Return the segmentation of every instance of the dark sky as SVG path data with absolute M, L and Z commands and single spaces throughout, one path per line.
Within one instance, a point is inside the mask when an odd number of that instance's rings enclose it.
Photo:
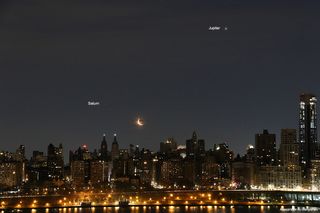
M 103 132 L 107 133 L 110 148 L 113 133 L 117 131 L 120 147 L 125 148 L 131 143 L 158 151 L 160 142 L 173 135 L 181 145 L 196 129 L 201 137 L 206 140 L 206 149 L 211 148 L 216 143 L 227 142 L 234 151 L 243 153 L 248 143 L 254 144 L 254 134 L 265 128 L 278 135 L 281 128 L 296 128 L 298 123 L 298 97 L 301 92 L 312 92 L 320 97 L 320 46 L 319 37 L 320 5 L 317 1 L 273 0 L 258 1 L 238 0 L 177 0 L 141 1 L 81 0 L 55 1 L 12 0 L 0 2 L 0 149 L 14 151 L 19 144 L 25 144 L 29 155 L 35 149 L 45 151 L 49 143 L 63 143 L 66 150 L 75 149 L 82 144 L 88 144 L 90 150 L 99 147 Z M 132 123 L 139 114 L 147 121 L 143 129 L 139 129 Z M 227 26 L 228 31 L 208 31 L 209 26 Z M 89 100 L 99 101 L 101 105 L 95 107 L 86 105 Z

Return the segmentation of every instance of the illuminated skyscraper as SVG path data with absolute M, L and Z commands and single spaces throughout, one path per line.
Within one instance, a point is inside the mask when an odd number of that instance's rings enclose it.
M 316 106 L 317 98 L 312 94 L 300 94 L 299 119 L 299 132 L 300 154 L 300 161 L 303 171 L 304 180 L 309 177 L 308 172 L 311 167 L 311 160 L 314 160 L 316 158 L 317 144 L 317 117 Z

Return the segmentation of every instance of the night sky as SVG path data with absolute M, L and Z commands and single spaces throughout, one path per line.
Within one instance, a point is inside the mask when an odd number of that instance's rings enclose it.
M 90 149 L 99 148 L 103 133 L 107 134 L 108 147 L 110 151 L 114 131 L 118 134 L 119 148 L 127 148 L 130 143 L 158 151 L 160 142 L 172 136 L 182 145 L 195 129 L 206 142 L 206 149 L 212 148 L 213 144 L 225 142 L 236 152 L 244 153 L 247 144 L 254 144 L 254 134 L 266 129 L 277 134 L 278 144 L 280 128 L 298 128 L 298 102 L 300 92 L 311 92 L 320 97 L 320 12 L 320 4 L 316 1 L 240 0 L 181 0 L 137 1 L 81 0 L 55 1 L 12 0 L 0 1 L 0 150 L 14 151 L 20 144 L 25 144 L 29 156 L 33 150 L 46 151 L 48 143 L 64 143 L 65 153 L 87 143 Z M 134 125 L 136 116 L 142 116 L 146 124 L 142 129 Z M 226 26 L 229 30 L 209 31 L 209 26 Z M 88 106 L 87 101 L 99 101 L 100 106 Z

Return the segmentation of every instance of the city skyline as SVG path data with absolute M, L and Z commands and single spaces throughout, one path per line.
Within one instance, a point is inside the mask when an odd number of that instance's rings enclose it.
M 194 131 L 181 147 L 174 138 L 170 137 L 158 144 L 159 149 L 151 150 L 143 146 L 131 144 L 125 149 L 119 146 L 118 135 L 114 133 L 112 144 L 108 143 L 107 135 L 103 134 L 100 144 L 91 149 L 85 144 L 69 151 L 68 157 L 64 156 L 62 142 L 57 145 L 50 143 L 47 148 L 47 152 L 42 152 L 38 150 L 33 150 L 31 158 L 26 156 L 26 145 L 20 145 L 15 152 L 0 151 L 0 170 L 1 188 L 6 190 L 13 189 L 22 194 L 37 193 L 41 190 L 45 195 L 48 191 L 72 194 L 73 190 L 87 190 L 91 187 L 103 190 L 107 188 L 119 191 L 129 189 L 157 190 L 161 189 L 176 190 L 194 189 L 255 190 L 305 190 L 318 191 L 320 179 L 320 147 L 317 138 L 317 99 L 315 95 L 310 93 L 301 93 L 299 104 L 299 129 L 281 127 L 281 139 L 279 149 L 276 145 L 276 134 L 272 133 L 265 129 L 255 134 L 255 145 L 247 144 L 244 156 L 234 152 L 227 143 L 218 143 L 211 147 L 206 146 L 206 140 Z M 142 119 L 138 117 L 137 127 L 141 128 Z
M 147 212 L 249 212 L 320 211 L 320 147 L 318 123 L 320 65 L 319 61 L 320 45 L 320 1 L 284 0 L 174 0 L 149 1 L 61 0 L 50 1 L 20 0 L 1 0 L 0 8 L 0 211 L 25 212 Z
M 254 143 L 254 134 L 266 128 L 279 137 L 281 128 L 297 128 L 298 101 L 297 94 L 304 92 L 320 93 L 318 85 L 319 73 L 318 56 L 320 32 L 318 26 L 320 4 L 316 2 L 282 1 L 255 2 L 250 0 L 225 2 L 220 0 L 199 2 L 187 1 L 164 1 L 152 4 L 148 1 L 102 2 L 89 4 L 85 1 L 64 1 L 28 3 L 19 1 L 1 1 L 0 32 L 0 60 L 2 76 L 0 80 L 0 130 L 0 148 L 13 150 L 20 144 L 28 145 L 27 153 L 35 149 L 45 150 L 47 143 L 64 143 L 67 150 L 76 148 L 80 144 L 88 144 L 91 148 L 99 141 L 102 134 L 118 133 L 120 146 L 127 147 L 131 142 L 153 150 L 158 149 L 158 143 L 168 137 L 174 137 L 181 144 L 194 129 L 207 141 L 207 146 L 226 141 L 235 152 L 242 152 L 247 143 Z M 134 121 L 139 115 L 145 120 L 144 128 L 136 128 Z M 227 30 L 209 30 L 210 27 L 227 27 Z
M 202 138 L 194 131 L 189 139 L 185 140 L 184 146 L 179 146 L 174 138 L 169 138 L 164 142 L 159 143 L 160 150 L 151 150 L 131 144 L 127 149 L 120 148 L 116 134 L 114 134 L 112 144 L 108 150 L 107 134 L 103 134 L 100 145 L 91 150 L 85 145 L 80 145 L 77 149 L 69 150 L 69 155 L 67 159 L 63 153 L 63 144 L 49 144 L 46 153 L 35 149 L 30 160 L 25 154 L 26 146 L 20 145 L 15 152 L 0 152 L 1 167 L 0 176 L 2 183 L 1 187 L 5 189 L 16 188 L 17 192 L 32 193 L 42 190 L 45 195 L 49 189 L 55 191 L 62 191 L 85 190 L 93 187 L 115 189 L 120 191 L 124 189 L 138 189 L 154 190 L 166 188 L 170 189 L 222 189 L 235 189 L 286 190 L 290 189 L 299 190 L 303 189 L 317 191 L 318 187 L 320 166 L 319 153 L 320 148 L 315 130 L 317 130 L 317 100 L 315 95 L 303 93 L 300 97 L 299 129 L 282 128 L 280 147 L 276 147 L 276 135 L 265 129 L 260 133 L 256 133 L 254 146 L 247 144 L 245 156 L 237 154 L 225 143 L 216 144 L 212 147 L 206 147 L 206 140 Z M 299 136 L 297 141 L 297 131 Z M 47 187 L 50 182 L 51 187 Z
M 291 128 L 299 130 L 301 124 L 299 124 L 301 121 L 298 122 L 298 127 L 295 128 L 291 127 L 282 127 L 275 131 L 270 131 L 271 128 L 263 127 L 252 135 L 252 141 L 247 143 L 239 150 L 235 151 L 235 154 L 239 154 L 241 155 L 245 154 L 246 149 L 248 145 L 251 145 L 255 143 L 255 135 L 259 132 L 263 130 L 267 130 L 274 134 L 275 134 L 275 140 L 276 148 L 279 148 L 281 135 L 280 133 L 282 129 L 287 128 Z M 174 138 L 178 145 L 185 145 L 185 141 L 189 138 L 187 135 L 183 141 L 177 141 L 176 137 L 172 136 L 162 136 L 163 140 L 159 140 L 157 145 L 153 145 L 152 149 L 148 146 L 144 147 L 139 144 L 127 143 L 119 143 L 119 148 L 124 149 L 129 148 L 130 144 L 141 146 L 140 148 L 146 148 L 153 152 L 159 152 L 160 148 L 159 144 L 166 141 L 169 138 Z M 79 147 L 86 145 L 90 151 L 98 149 L 100 141 L 98 141 L 79 144 L 69 149 L 64 148 L 63 153 L 66 160 L 68 155 L 70 150 L 75 150 Z M 104 133 L 100 135 L 100 139 L 102 136 L 110 149 L 112 146 L 112 139 L 116 134 L 118 139 L 118 133 L 115 131 L 111 133 L 102 132 Z M 228 143 L 228 141 L 220 141 L 212 142 L 208 141 L 204 138 L 206 142 L 206 149 L 213 149 L 215 145 L 221 143 L 226 143 L 233 151 L 232 143 Z M 299 114 L 301 113 L 301 99 L 304 95 L 313 97 L 315 104 L 317 100 L 315 95 L 310 93 L 301 93 L 300 96 L 300 102 L 296 103 L 299 104 L 299 110 L 300 110 Z M 64 143 L 57 141 L 53 141 L 43 145 L 43 149 L 34 149 L 37 151 L 46 151 L 48 144 L 59 144 Z M 34 150 L 30 150 L 26 149 L 26 156 L 31 157 Z M 11 150 L 2 149 L 2 151 L 15 151 L 19 144 Z M 195 131 L 199 136 L 199 131 L 194 129 L 193 132 Z M 142 131 L 138 128 L 144 128 L 137 126 L 138 131 Z M 131 121 L 133 126 L 135 121 Z M 68 144 L 64 144 L 67 148 L 68 148 Z M 317 127 L 316 129 L 316 134 L 317 133 Z M 22 145 L 27 145 L 26 143 Z

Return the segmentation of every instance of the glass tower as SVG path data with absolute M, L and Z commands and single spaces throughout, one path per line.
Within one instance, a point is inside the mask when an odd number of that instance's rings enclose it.
M 302 94 L 300 95 L 299 118 L 299 131 L 300 153 L 300 162 L 303 170 L 303 174 L 304 178 L 308 178 L 308 172 L 311 167 L 311 160 L 316 159 L 317 153 L 317 113 L 316 106 L 317 100 L 314 94 Z

